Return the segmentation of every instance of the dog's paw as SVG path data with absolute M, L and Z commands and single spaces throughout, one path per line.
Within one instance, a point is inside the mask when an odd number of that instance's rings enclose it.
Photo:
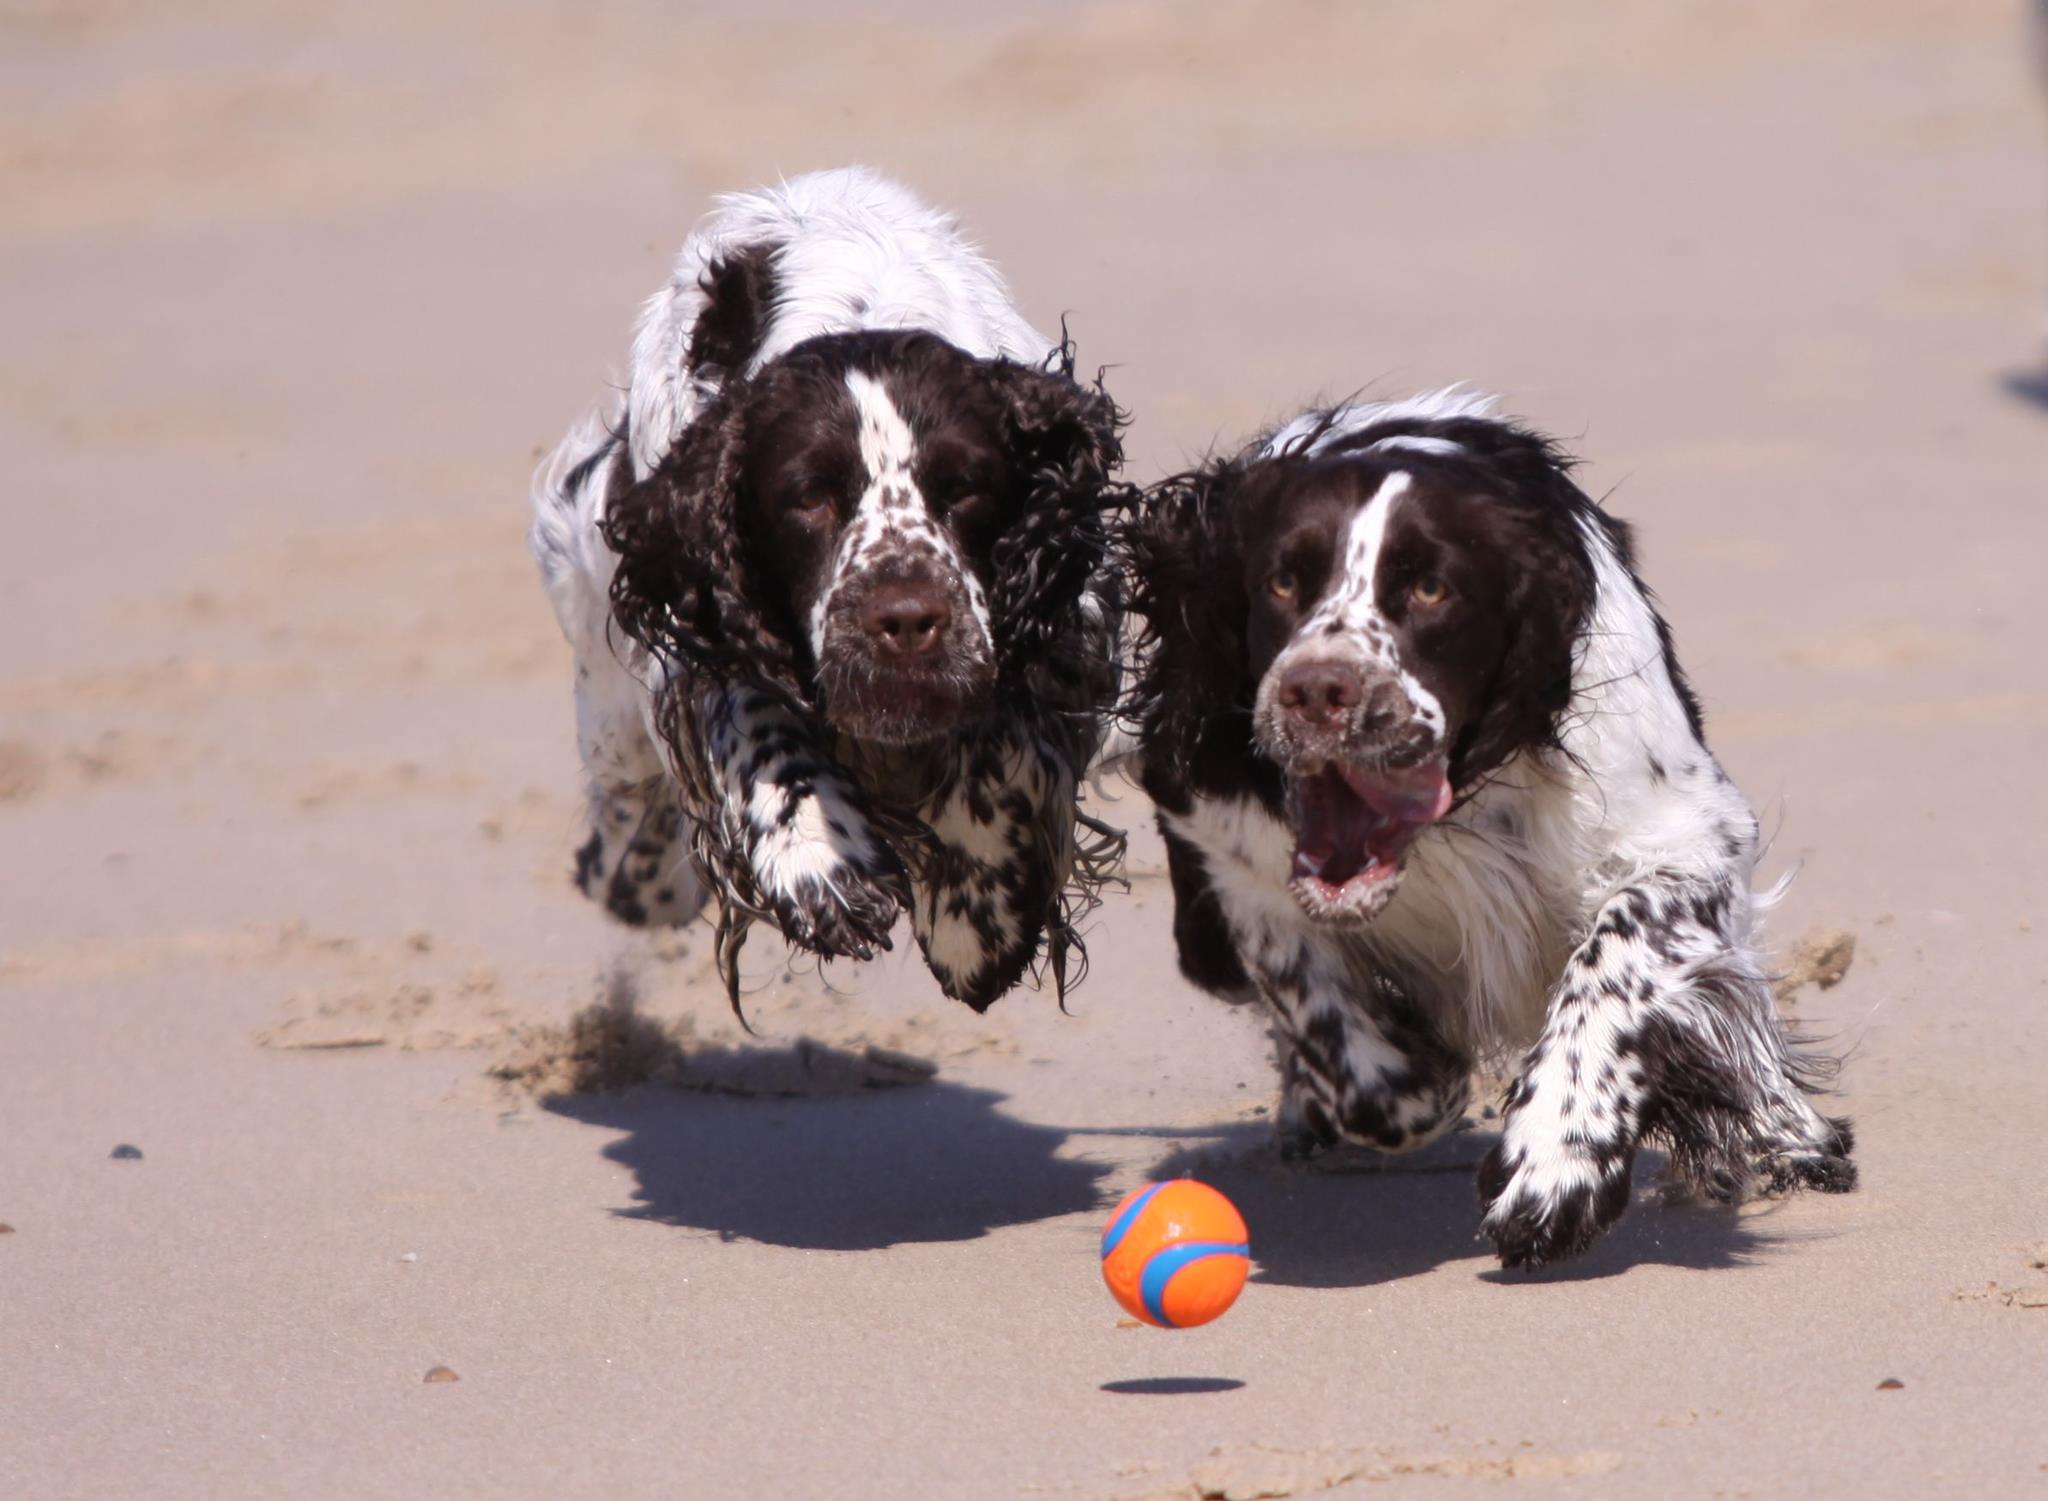
M 762 892 L 776 924 L 791 944 L 827 958 L 871 959 L 876 952 L 891 950 L 890 931 L 907 896 L 897 879 L 860 874 L 845 866 L 828 876 L 808 877 Z
M 1274 1123 L 1276 1148 L 1282 1161 L 1305 1161 L 1321 1155 L 1336 1147 L 1340 1138 L 1334 1119 L 1325 1105 L 1305 1087 L 1293 1085 L 1283 1088 Z
M 922 872 L 918 900 L 911 912 L 914 932 L 928 968 L 944 994 L 981 1013 L 1019 980 L 1036 952 L 1044 923 L 1027 914 L 1042 912 L 1046 904 L 1045 881 L 1034 870 L 1013 871 L 975 861 L 954 848 L 941 847 L 946 858 L 931 861 Z
M 1847 1120 L 1819 1117 L 1821 1129 L 1816 1140 L 1787 1142 L 1762 1155 L 1755 1164 L 1764 1194 L 1783 1194 L 1803 1187 L 1832 1194 L 1854 1191 L 1859 1181 L 1858 1169 L 1852 1158 L 1854 1135 Z
M 601 801 L 594 811 L 592 834 L 575 856 L 574 883 L 583 894 L 603 907 L 614 919 L 632 927 L 677 927 L 690 923 L 704 906 L 708 894 L 680 841 L 680 815 L 671 803 L 644 809 L 634 800 Z
M 1486 1209 L 1482 1227 L 1505 1268 L 1535 1268 L 1580 1254 L 1625 1211 L 1630 1200 L 1633 1150 L 1607 1151 L 1584 1145 L 1564 1145 L 1539 1155 L 1503 1140 L 1485 1157 L 1478 1174 L 1479 1196 Z
M 1450 1079 L 1435 1081 L 1415 1076 L 1398 1089 L 1375 1077 L 1367 1086 L 1348 1079 L 1343 1087 L 1337 1125 L 1344 1139 L 1389 1154 L 1403 1154 L 1419 1150 L 1442 1138 L 1460 1123 L 1469 1098 L 1469 1077 L 1462 1073 Z
M 1859 1176 L 1856 1164 L 1846 1156 L 1816 1152 L 1773 1153 L 1760 1160 L 1758 1167 L 1764 1195 L 1777 1195 L 1803 1188 L 1830 1193 L 1849 1193 L 1858 1186 Z
M 792 944 L 825 957 L 869 958 L 892 947 L 889 934 L 901 909 L 909 903 L 908 881 L 900 861 L 838 788 L 820 781 L 814 789 L 776 804 L 776 818 L 750 830 L 749 855 L 755 889 L 778 927 Z

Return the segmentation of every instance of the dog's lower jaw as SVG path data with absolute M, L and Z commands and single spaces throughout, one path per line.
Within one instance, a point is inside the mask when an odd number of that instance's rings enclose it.
M 887 750 L 902 750 L 934 745 L 950 738 L 985 702 L 988 694 L 977 684 L 947 681 L 885 685 L 869 682 L 836 685 L 826 682 L 821 693 L 825 718 L 836 732 L 858 743 Z
M 1312 875 L 1298 874 L 1288 882 L 1288 890 L 1309 919 L 1322 927 L 1341 930 L 1365 928 L 1380 916 L 1393 899 L 1400 884 L 1402 872 L 1399 868 L 1380 877 L 1357 877 L 1343 886 L 1334 888 Z
M 1322 927 L 1353 928 L 1368 924 L 1384 911 L 1398 889 L 1412 846 L 1449 808 L 1453 795 L 1441 757 L 1396 770 L 1338 759 L 1300 761 L 1287 768 L 1287 815 L 1296 840 L 1288 888 L 1307 917 Z
M 922 715 L 915 716 L 868 712 L 828 713 L 828 719 L 834 730 L 861 747 L 871 747 L 880 752 L 906 751 L 934 745 L 950 736 L 963 716 L 957 710 L 944 716 Z

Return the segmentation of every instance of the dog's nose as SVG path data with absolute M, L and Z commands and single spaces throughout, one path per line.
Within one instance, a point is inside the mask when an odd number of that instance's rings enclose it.
M 1278 695 L 1280 706 L 1296 717 L 1312 725 L 1331 725 L 1349 716 L 1363 700 L 1366 689 L 1361 675 L 1351 666 L 1331 661 L 1309 661 L 1296 664 L 1287 671 L 1279 686 Z
M 861 616 L 864 629 L 881 653 L 893 657 L 912 658 L 930 653 L 939 646 L 952 619 L 952 610 L 942 589 L 926 581 L 884 583 L 874 589 Z

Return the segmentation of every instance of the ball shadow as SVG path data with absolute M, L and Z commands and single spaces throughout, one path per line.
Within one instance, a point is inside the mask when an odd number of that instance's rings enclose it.
M 1102 1383 L 1099 1389 L 1112 1394 L 1163 1396 L 1207 1394 L 1239 1390 L 1246 1385 L 1241 1379 L 1225 1377 L 1154 1377 L 1114 1380 Z
M 1728 1209 L 1664 1204 L 1654 1183 L 1663 1159 L 1649 1150 L 1637 1159 L 1634 1202 L 1622 1220 L 1580 1258 L 1530 1273 L 1502 1271 L 1482 1235 L 1474 1174 L 1498 1136 L 1488 1130 L 1455 1134 L 1418 1153 L 1391 1157 L 1346 1147 L 1305 1164 L 1281 1160 L 1264 1126 L 1234 1127 L 1214 1149 L 1177 1152 L 1160 1162 L 1154 1177 L 1194 1176 L 1228 1194 L 1244 1213 L 1250 1228 L 1256 1282 L 1303 1287 L 1365 1287 L 1423 1274 L 1451 1262 L 1472 1261 L 1481 1280 L 1510 1283 L 1587 1281 L 1618 1275 L 1638 1265 L 1656 1264 L 1698 1269 L 1729 1269 L 1753 1262 L 1774 1243 Z
M 553 1096 L 544 1108 L 573 1120 L 624 1134 L 602 1153 L 634 1172 L 637 1206 L 616 1213 L 720 1236 L 804 1249 L 870 1250 L 901 1243 L 974 1239 L 997 1227 L 1097 1209 L 1103 1166 L 1059 1156 L 1067 1133 L 1015 1120 L 997 1110 L 1002 1095 L 936 1080 L 923 1086 L 817 1099 L 734 1099 L 660 1087 L 625 1096 L 584 1094 Z

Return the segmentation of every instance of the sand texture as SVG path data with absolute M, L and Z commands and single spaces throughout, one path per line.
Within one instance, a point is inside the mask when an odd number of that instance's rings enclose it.
M 680 1497 L 1029 1498 L 2028 1496 L 2048 1493 L 2048 789 L 2048 417 L 2000 386 L 2033 352 L 2048 251 L 2048 132 L 2014 2 L 1967 0 L 1154 3 L 847 7 L 5 0 L 0 34 L 0 1495 L 42 1498 Z M 822 972 L 760 936 L 748 948 L 746 1035 L 728 1014 L 701 930 L 647 940 L 610 925 L 569 887 L 579 804 L 566 655 L 522 547 L 528 472 L 624 358 L 629 321 L 711 193 L 859 158 L 959 211 L 1041 326 L 1068 326 L 1132 412 L 1131 477 L 1147 481 L 1315 396 L 1473 380 L 1586 456 L 1585 485 L 1635 524 L 1722 757 L 1773 835 L 1766 876 L 1799 871 L 1772 928 L 1793 1016 L 1848 1055 L 1838 1106 L 1858 1121 L 1863 1190 L 1710 1213 L 1651 1192 L 1587 1258 L 1537 1276 L 1502 1276 L 1478 1240 L 1471 1170 L 1498 1124 L 1487 1114 L 1421 1158 L 1282 1166 L 1267 1145 L 1272 1069 L 1257 1019 L 1195 995 L 1174 972 L 1162 856 L 1142 797 L 1112 786 L 1093 810 L 1132 829 L 1129 892 L 1105 903 L 1071 1010 L 1024 990 L 980 1018 L 941 999 L 913 957 Z M 1099 1216 L 1144 1178 L 1185 1170 L 1229 1191 L 1251 1223 L 1256 1279 L 1218 1324 L 1176 1336 L 1128 1326 L 1098 1283 Z

